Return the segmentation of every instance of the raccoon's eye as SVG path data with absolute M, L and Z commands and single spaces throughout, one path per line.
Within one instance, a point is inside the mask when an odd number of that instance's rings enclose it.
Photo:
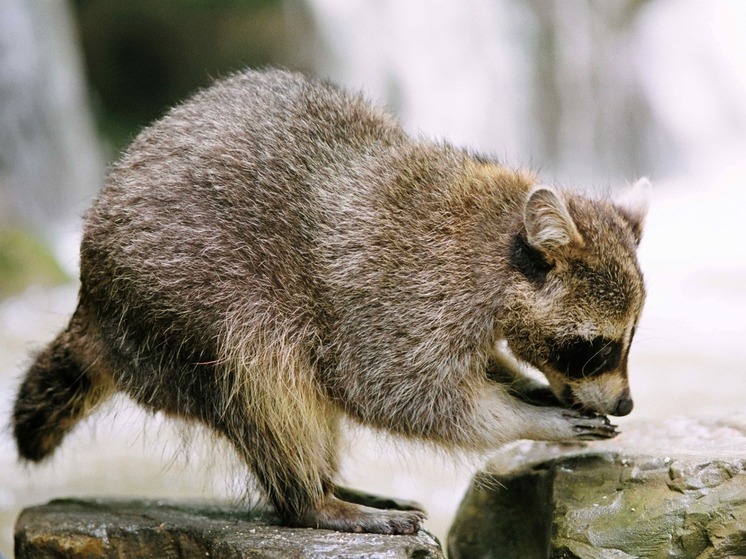
M 577 337 L 567 339 L 550 341 L 549 346 L 551 353 L 549 359 L 552 366 L 572 379 L 580 379 L 595 376 L 615 369 L 619 364 L 622 354 L 622 345 L 618 342 L 602 337 L 597 337 L 591 340 Z

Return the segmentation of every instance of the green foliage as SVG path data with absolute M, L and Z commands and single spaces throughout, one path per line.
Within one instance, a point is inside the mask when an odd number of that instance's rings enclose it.
M 128 143 L 141 128 L 161 116 L 167 109 L 208 84 L 212 79 L 249 66 L 256 67 L 271 65 L 286 66 L 287 27 L 282 3 L 278 0 L 113 0 L 75 0 L 74 5 L 89 82 L 91 87 L 100 129 L 117 152 Z
M 50 286 L 62 283 L 69 279 L 58 263 L 51 251 L 40 239 L 28 233 L 18 229 L 0 230 L 0 299 L 18 293 L 31 284 L 38 284 Z

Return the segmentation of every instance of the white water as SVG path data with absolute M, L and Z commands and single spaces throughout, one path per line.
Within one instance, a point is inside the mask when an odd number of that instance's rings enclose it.
M 630 373 L 636 408 L 629 421 L 648 421 L 652 430 L 662 417 L 743 410 L 746 402 L 746 249 L 742 248 L 746 232 L 746 45 L 746 5 L 738 0 L 655 0 L 640 15 L 631 33 L 636 58 L 632 61 L 660 137 L 668 137 L 664 151 L 668 172 L 653 173 L 653 203 L 639 255 L 650 293 L 630 361 Z M 521 51 L 520 38 L 532 19 L 512 2 L 364 2 L 360 0 L 314 0 L 313 9 L 333 55 L 325 72 L 338 80 L 366 90 L 399 110 L 408 128 L 507 156 L 510 161 L 543 164 L 532 141 L 540 136 L 529 114 L 530 73 L 521 67 L 531 56 Z M 180 441 L 178 432 L 124 404 L 118 414 L 103 415 L 75 432 L 48 466 L 26 469 L 16 465 L 14 447 L 6 433 L 0 434 L 0 553 L 11 554 L 11 526 L 19 507 L 63 495 L 112 495 L 192 496 L 229 494 L 230 475 L 223 463 L 225 450 L 206 454 L 196 442 L 189 463 L 173 459 Z M 470 475 L 467 468 L 456 471 L 446 461 L 422 452 L 409 454 L 366 436 L 355 441 L 342 470 L 347 482 L 360 488 L 422 501 L 431 514 L 427 526 L 443 538 Z M 15 380 L 28 351 L 48 341 L 67 319 L 75 303 L 75 286 L 50 292 L 34 291 L 0 305 L 0 407 L 9 411 Z M 552 163 L 566 178 L 592 167 L 582 159 Z M 583 138 L 574 140 L 586 155 L 593 143 Z M 578 132 L 595 129 L 591 124 L 577 123 Z M 567 119 L 560 128 L 569 134 L 574 124 Z M 619 169 L 600 173 L 602 184 Z M 634 168 L 631 175 L 653 172 Z
M 70 10 L 65 2 L 27 0 L 0 0 L 0 223 L 6 220 L 32 231 L 42 232 L 53 224 L 76 217 L 85 209 L 86 202 L 96 190 L 104 173 L 104 158 L 89 108 L 81 53 L 79 52 Z
M 647 306 L 631 358 L 632 380 L 638 390 L 636 417 L 744 407 L 746 351 L 743 347 L 746 305 L 746 222 L 741 215 L 746 207 L 746 4 L 738 0 L 653 0 L 629 17 L 621 17 L 628 2 L 515 2 L 508 0 L 373 2 L 365 0 L 308 0 L 329 55 L 319 61 L 319 72 L 389 103 L 410 130 L 441 137 L 525 164 L 538 163 L 546 180 L 572 183 L 572 177 L 606 186 L 621 186 L 619 162 L 631 163 L 622 173 L 627 180 L 650 174 L 654 183 L 653 202 L 639 256 L 650 287 Z M 554 85 L 546 92 L 546 77 L 536 70 L 551 59 Z M 551 33 L 557 42 L 553 50 L 536 50 L 542 34 Z M 535 99 L 542 99 L 557 115 L 553 125 L 544 116 Z M 621 153 L 617 160 L 606 156 L 610 145 Z M 548 148 L 553 133 L 559 141 L 554 150 Z
M 626 17 L 629 1 L 586 2 L 491 0 L 438 1 L 418 0 L 306 0 L 320 34 L 316 71 L 387 104 L 410 130 L 497 155 L 512 163 L 538 165 L 550 180 L 594 182 L 605 185 L 647 174 L 657 178 L 679 174 L 745 139 L 746 116 L 746 4 L 737 0 L 652 0 Z

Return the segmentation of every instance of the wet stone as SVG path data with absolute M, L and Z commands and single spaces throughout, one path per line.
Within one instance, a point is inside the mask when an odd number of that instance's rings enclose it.
M 451 559 L 478 557 L 562 559 L 693 558 L 721 559 L 746 557 L 746 413 L 720 417 L 672 419 L 652 424 L 642 422 L 625 424 L 619 438 L 583 446 L 522 442 L 505 449 L 474 480 L 461 505 L 449 535 L 448 548 Z
M 437 540 L 424 530 L 413 536 L 391 536 L 367 534 L 350 534 L 324 530 L 283 528 L 277 525 L 276 519 L 259 511 L 248 512 L 241 506 L 140 500 L 55 500 L 47 504 L 26 509 L 20 514 L 15 531 L 15 555 L 17 559 L 147 557 L 193 559 L 236 559 L 244 557 L 259 559 L 299 558 L 444 559 Z

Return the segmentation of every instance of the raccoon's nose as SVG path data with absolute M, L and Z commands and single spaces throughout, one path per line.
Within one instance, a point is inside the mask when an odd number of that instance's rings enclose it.
M 611 415 L 618 416 L 625 416 L 629 414 L 633 410 L 634 404 L 632 399 L 625 397 L 619 399 Z

